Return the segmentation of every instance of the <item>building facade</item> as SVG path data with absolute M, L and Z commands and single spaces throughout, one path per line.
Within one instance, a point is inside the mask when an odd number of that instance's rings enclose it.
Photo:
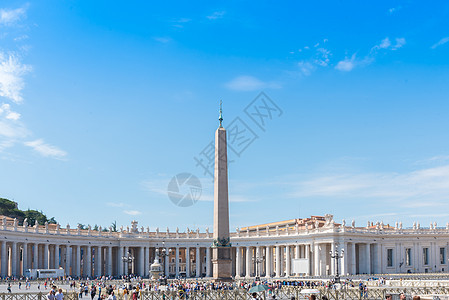
M 349 226 L 344 220 L 339 224 L 334 221 L 332 215 L 327 215 L 240 228 L 231 233 L 231 241 L 232 275 L 237 278 L 260 276 L 281 278 L 304 275 L 315 276 L 335 275 L 337 271 L 336 260 L 331 257 L 331 251 L 344 249 L 343 257 L 339 261 L 339 274 L 382 274 L 448 272 L 449 225 L 442 228 L 433 223 L 429 227 L 423 228 L 415 223 L 412 228 L 402 228 L 402 224 L 398 223 L 393 226 L 370 222 L 364 227 L 357 227 L 353 221 Z M 188 229 L 181 233 L 177 228 L 175 232 L 138 228 L 135 220 L 130 227 L 121 228 L 118 232 L 77 228 L 73 229 L 68 225 L 63 229 L 57 224 L 35 225 L 29 226 L 25 220 L 23 226 L 18 226 L 17 220 L 0 216 L 0 273 L 2 277 L 24 275 L 26 269 L 64 268 L 66 274 L 75 277 L 119 276 L 131 274 L 135 274 L 145 277 L 149 276 L 149 268 L 154 259 L 156 249 L 165 249 L 168 254 L 162 262 L 166 276 L 210 277 L 212 272 L 211 256 L 213 239 L 212 233 Z M 302 260 L 303 268 L 299 271 L 293 267 L 298 260 Z M 126 262 L 122 259 L 125 255 L 133 258 Z

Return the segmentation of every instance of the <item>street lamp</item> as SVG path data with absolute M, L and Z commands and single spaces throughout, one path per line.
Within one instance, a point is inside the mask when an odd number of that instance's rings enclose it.
M 331 258 L 336 260 L 336 270 L 335 283 L 340 283 L 339 266 L 339 261 L 342 257 L 343 258 L 344 253 L 344 249 L 341 249 L 341 253 L 340 251 L 339 253 L 338 246 L 337 244 L 334 251 L 331 250 L 329 253 Z
M 164 281 L 165 285 L 167 282 L 166 276 L 169 274 L 165 274 L 166 265 L 165 261 L 165 257 L 169 256 L 171 253 L 171 249 L 170 249 L 167 254 L 167 251 L 165 247 L 165 242 L 163 242 L 162 245 L 163 247 L 161 251 L 158 250 L 160 249 L 156 249 L 157 255 L 161 258 L 163 267 Z
M 257 256 L 252 258 L 252 260 L 255 262 L 256 266 L 256 276 L 255 281 L 260 281 L 259 266 L 259 264 L 263 262 L 264 260 L 264 256 Z
M 135 258 L 128 250 L 126 254 L 126 255 L 122 257 L 123 264 L 124 263 L 126 263 L 127 269 L 128 272 L 129 268 L 129 264 L 133 262 Z

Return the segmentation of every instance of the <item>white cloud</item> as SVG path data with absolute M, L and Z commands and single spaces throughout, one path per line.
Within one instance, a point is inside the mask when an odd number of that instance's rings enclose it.
M 392 14 L 400 10 L 401 9 L 403 8 L 400 6 L 398 6 L 396 7 L 391 8 L 388 10 L 389 14 Z
M 385 38 L 385 39 L 381 41 L 381 43 L 378 47 L 382 49 L 385 49 L 391 46 L 391 43 L 388 37 Z
M 27 6 L 11 10 L 5 9 L 0 9 L 0 25 L 11 25 L 23 18 L 25 17 Z
M 3 103 L 4 104 L 0 105 L 0 116 L 1 118 L 3 114 L 5 118 L 6 119 L 16 121 L 20 118 L 20 114 L 16 112 L 12 111 L 11 112 L 10 106 L 9 104 Z
M 265 82 L 258 79 L 252 76 L 243 75 L 235 78 L 230 81 L 231 82 L 226 83 L 226 87 L 232 90 L 241 91 L 251 91 L 260 90 L 266 88 L 278 88 L 282 87 L 278 84 L 274 82 Z
M 316 54 L 316 58 L 314 61 L 315 64 L 323 67 L 329 66 L 328 65 L 330 61 L 329 56 L 330 58 L 331 53 L 330 51 L 324 48 L 318 48 Z
M 432 44 L 431 49 L 434 49 L 449 42 L 449 37 L 445 37 L 443 38 L 433 45 Z
M 405 38 L 396 38 L 395 41 L 396 39 L 396 44 L 390 49 L 395 50 L 396 50 L 403 47 L 406 43 L 406 42 Z
M 170 22 L 174 23 L 173 26 L 173 27 L 182 28 L 184 27 L 184 24 L 191 22 L 191 19 L 187 18 L 177 18 L 179 19 L 175 19 Z
M 346 57 L 344 60 L 338 62 L 335 68 L 338 70 L 342 71 L 347 72 L 351 71 L 356 65 L 356 54 L 352 54 L 351 58 Z
M 400 201 L 404 206 L 411 207 L 437 207 L 447 202 L 447 196 L 449 193 L 449 164 L 437 167 L 422 169 L 410 172 L 402 173 L 346 173 L 322 175 L 311 179 L 302 181 L 296 184 L 296 190 L 293 196 L 302 198 L 314 196 L 349 199 L 351 198 L 360 199 L 371 199 L 393 201 Z
M 312 71 L 313 71 L 317 68 L 310 62 L 306 61 L 302 61 L 298 63 L 298 65 L 302 74 L 306 76 L 307 76 L 311 75 Z
M 55 158 L 60 159 L 64 158 L 67 154 L 66 152 L 56 147 L 45 143 L 42 139 L 38 139 L 38 140 L 26 142 L 23 144 L 25 145 L 32 148 L 37 152 L 42 155 L 42 156 Z
M 28 73 L 31 69 L 31 67 L 27 65 L 21 63 L 17 56 L 11 54 L 7 55 L 4 53 L 0 52 L 0 96 L 8 98 L 17 103 L 20 103 L 23 99 L 21 95 L 21 91 L 24 87 L 24 83 L 23 76 Z
M 223 16 L 227 13 L 224 11 L 216 11 L 218 12 L 214 12 L 213 14 L 206 17 L 207 18 L 210 20 L 214 20 L 216 19 L 223 18 Z
M 134 216 L 136 215 L 140 215 L 141 213 L 140 211 L 134 210 L 124 210 L 123 212 L 126 214 Z

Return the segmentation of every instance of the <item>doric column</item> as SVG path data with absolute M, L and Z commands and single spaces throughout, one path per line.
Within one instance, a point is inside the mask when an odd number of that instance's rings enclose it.
M 142 247 L 139 247 L 139 275 L 143 277 L 144 275 L 145 277 L 144 258 L 144 247 L 140 246 Z
M 11 259 L 12 263 L 11 268 L 12 269 L 11 272 L 13 276 L 19 276 L 18 271 L 17 264 L 18 266 L 17 251 L 17 242 L 13 241 L 12 243 L 11 252 Z
M 351 244 L 351 275 L 355 275 L 356 273 L 356 245 L 353 241 Z
M 290 249 L 290 245 L 286 245 L 286 250 L 285 254 L 286 258 L 286 268 L 285 277 L 289 277 L 291 274 L 291 264 Z
M 129 273 L 129 261 L 125 262 L 121 264 L 124 264 L 124 270 L 123 274 L 126 275 L 130 274 Z M 124 254 L 121 256 L 127 256 L 128 258 L 129 254 L 129 248 L 130 247 L 126 246 L 124 248 Z
M 260 246 L 256 246 L 258 247 L 255 247 L 255 251 L 254 264 L 255 267 L 254 272 L 254 276 L 260 276 L 260 275 L 262 272 L 261 267 L 261 263 L 257 261 L 260 260 L 262 258 Z
M 179 276 L 179 247 L 175 247 L 175 277 L 178 278 Z
M 49 269 L 49 246 L 46 242 L 44 245 L 44 269 Z
M 370 248 L 370 243 L 367 243 L 366 246 L 366 255 L 365 253 L 366 259 L 366 272 L 367 274 L 371 274 L 371 265 Z
M 248 247 L 246 247 L 246 272 L 245 277 L 250 277 L 251 275 L 251 249 L 248 245 Z
M 33 269 L 38 269 L 39 267 L 39 259 L 38 252 L 39 244 L 35 243 L 33 246 Z M 34 277 L 33 279 L 35 279 Z
M 150 256 L 149 247 L 145 247 L 145 276 L 148 276 L 149 274 L 150 258 Z
M 314 257 L 314 276 L 320 276 L 320 256 L 319 245 L 320 244 L 316 243 L 314 245 L 313 257 Z
M 309 262 L 308 265 L 306 276 L 307 274 L 309 277 L 312 272 L 310 265 L 311 265 L 310 260 L 311 245 L 310 244 L 306 244 L 308 245 L 305 245 L 305 257 L 308 261 Z
M 236 248 L 236 276 L 238 279 L 241 275 L 241 249 L 238 245 Z
M 124 275 L 124 263 L 122 259 L 123 255 L 124 257 L 123 250 L 123 246 L 119 246 L 118 249 L 117 259 L 118 265 L 118 276 L 120 276 Z
M 342 258 L 341 256 L 340 273 L 342 275 L 346 275 L 347 273 L 347 262 L 346 258 L 348 254 L 347 247 L 348 247 L 348 243 L 347 242 L 343 242 L 344 247 L 343 245 L 344 252 Z M 340 253 L 341 255 L 341 250 Z
M 211 251 L 210 247 L 207 247 L 206 250 L 206 275 L 207 277 L 211 277 Z
M 281 277 L 281 257 L 280 248 L 281 248 L 278 244 L 276 247 L 276 277 Z
M 336 261 L 335 263 L 336 258 L 330 258 L 331 264 L 331 269 L 330 267 L 331 275 L 335 275 L 336 273 L 336 268 L 335 270 L 336 265 Z M 333 256 L 335 254 L 336 246 L 335 242 L 333 240 L 331 243 L 331 252 Z
M 298 245 L 295 245 L 295 259 L 299 259 L 300 257 L 300 245 L 296 244 Z
M 200 247 L 196 247 L 196 276 L 197 278 L 200 277 L 201 273 L 201 268 L 200 251 Z
M 59 268 L 59 246 L 57 243 L 54 247 L 54 268 L 57 269 Z
M 107 249 L 108 249 L 107 258 L 108 259 L 107 266 L 107 274 L 108 276 L 112 276 L 113 275 L 112 256 L 112 246 L 108 246 Z
M 76 245 L 75 247 L 76 253 L 76 263 L 74 267 L 75 271 L 75 275 L 76 277 L 80 277 L 81 275 L 81 247 L 80 245 Z
M 28 268 L 28 243 L 26 243 L 24 242 L 22 246 L 22 275 L 25 276 L 25 273 Z
M 2 243 L 1 248 L 1 275 L 2 277 L 6 277 L 8 275 L 7 272 L 8 261 L 7 252 L 7 243 L 5 239 L 4 241 L 0 242 Z
M 92 250 L 90 245 L 87 245 L 86 248 L 86 252 L 85 261 L 83 258 L 83 261 L 85 269 L 85 276 L 88 277 L 92 277 Z
M 190 277 L 190 248 L 188 247 L 186 247 L 185 250 L 186 269 L 186 277 Z
M 265 258 L 266 268 L 266 273 L 265 277 L 269 278 L 270 277 L 272 272 L 271 267 L 271 248 L 270 246 L 266 246 L 266 254 Z
M 164 265 L 164 269 L 165 268 L 164 272 L 168 279 L 169 273 L 169 247 L 166 247 L 165 249 L 166 253 Z
M 72 259 L 72 250 L 70 245 L 66 245 L 66 254 L 65 271 L 66 275 L 71 275 L 74 274 L 70 272 Z
M 103 250 L 101 246 L 98 246 L 96 250 L 96 255 L 97 267 L 95 271 L 97 276 L 100 277 L 103 275 L 102 269 L 103 267 Z

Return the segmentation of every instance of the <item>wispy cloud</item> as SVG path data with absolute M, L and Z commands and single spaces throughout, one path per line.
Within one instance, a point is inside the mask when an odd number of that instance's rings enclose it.
M 308 76 L 312 74 L 317 68 L 322 67 L 327 67 L 330 62 L 330 58 L 332 55 L 331 51 L 323 47 L 319 47 L 321 42 L 317 42 L 313 47 L 306 46 L 298 50 L 303 56 L 308 54 L 309 57 L 298 62 L 299 70 L 303 76 Z M 324 39 L 322 43 L 324 44 L 329 40 Z M 296 52 L 291 52 L 289 53 L 293 54 Z
M 233 79 L 224 85 L 228 88 L 232 90 L 239 91 L 252 91 L 261 90 L 266 88 L 275 89 L 281 88 L 281 85 L 275 82 L 264 82 L 253 76 L 242 75 Z
M 24 81 L 23 77 L 31 70 L 31 66 L 22 64 L 17 55 L 13 54 L 7 54 L 0 51 L 0 96 L 7 98 L 17 103 L 21 103 L 23 99 L 21 93 L 24 86 Z
M 345 59 L 338 62 L 335 68 L 338 70 L 348 72 L 352 70 L 356 65 L 356 54 L 353 54 L 350 58 L 346 57 Z
M 376 57 L 381 50 L 387 50 L 394 51 L 403 47 L 406 43 L 406 38 L 395 38 L 393 43 L 388 36 L 379 43 L 371 48 L 369 53 L 364 57 L 358 58 L 355 52 L 351 57 L 346 57 L 342 60 L 338 62 L 335 68 L 340 71 L 347 72 L 352 71 L 355 67 L 368 65 L 374 62 Z
M 445 37 L 443 38 L 433 45 L 432 44 L 431 49 L 434 49 L 447 43 L 448 41 L 449 43 L 449 37 Z
M 4 116 L 7 120 L 11 120 L 16 121 L 20 118 L 20 114 L 16 112 L 12 111 L 9 104 L 4 103 L 0 105 L 0 116 L 4 115 Z
M 177 18 L 179 19 L 175 19 L 171 20 L 172 26 L 175 27 L 179 28 L 183 28 L 185 24 L 190 22 L 193 21 L 189 18 Z
M 0 25 L 12 25 L 16 23 L 18 21 L 22 19 L 26 16 L 26 12 L 28 5 L 23 6 L 23 7 L 15 9 L 0 9 Z
M 50 157 L 59 159 L 63 159 L 67 154 L 66 152 L 62 150 L 55 146 L 45 143 L 42 139 L 38 139 L 33 141 L 26 142 L 23 144 L 29 147 L 30 147 L 41 155 L 45 157 Z
M 402 6 L 398 6 L 396 7 L 390 8 L 388 11 L 389 14 L 393 14 L 402 9 Z
M 163 44 L 171 42 L 173 40 L 169 37 L 154 37 L 154 40 L 161 43 L 165 43 Z
M 399 201 L 408 207 L 436 207 L 447 201 L 447 196 L 449 193 L 449 165 L 422 169 L 406 173 L 350 173 L 328 174 L 297 182 L 295 191 L 292 196 L 302 198 L 316 196 L 343 199 L 370 199 L 394 201 Z
M 223 16 L 227 13 L 224 11 L 217 11 L 208 16 L 206 16 L 207 19 L 212 20 L 223 18 Z
M 134 210 L 124 210 L 123 212 L 126 214 L 134 216 L 136 215 L 140 215 L 141 213 L 140 211 Z

